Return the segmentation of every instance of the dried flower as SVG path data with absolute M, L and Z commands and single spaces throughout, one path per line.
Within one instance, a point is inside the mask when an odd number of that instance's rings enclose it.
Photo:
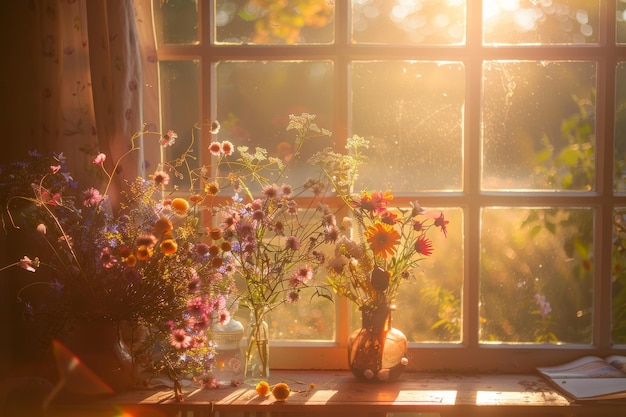
M 289 396 L 291 391 L 289 386 L 285 383 L 279 383 L 274 386 L 272 390 L 272 394 L 275 398 L 278 401 L 282 401 L 286 400 Z
M 270 388 L 269 384 L 265 381 L 261 381 L 257 383 L 255 388 L 258 395 L 258 396 L 263 397 L 267 396 L 270 392 Z

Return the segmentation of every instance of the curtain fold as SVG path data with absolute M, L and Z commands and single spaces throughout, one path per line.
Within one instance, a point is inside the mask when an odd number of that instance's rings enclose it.
M 111 171 L 115 162 L 131 148 L 131 137 L 148 126 L 159 126 L 158 114 L 157 61 L 152 24 L 150 0 L 42 0 L 35 3 L 35 15 L 38 25 L 40 45 L 39 64 L 41 100 L 39 111 L 42 143 L 46 149 L 63 152 L 72 171 L 81 182 L 91 183 L 84 179 L 92 172 L 91 159 L 100 151 L 107 155 L 106 168 Z M 141 149 L 126 157 L 116 173 L 118 188 L 122 179 L 131 179 L 138 175 L 144 175 L 145 160 L 141 137 L 134 143 Z

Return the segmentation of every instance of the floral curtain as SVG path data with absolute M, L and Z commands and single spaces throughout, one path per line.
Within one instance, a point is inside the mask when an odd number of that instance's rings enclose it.
M 92 156 L 103 151 L 107 156 L 108 169 L 123 154 L 130 149 L 132 136 L 141 130 L 144 124 L 158 126 L 157 111 L 157 59 L 153 33 L 150 0 L 42 0 L 34 2 L 33 10 L 40 42 L 39 65 L 41 99 L 39 113 L 42 144 L 45 148 L 64 153 L 74 175 L 80 179 L 89 174 Z M 124 160 L 118 171 L 121 177 L 130 178 L 143 173 L 145 158 L 143 149 Z M 141 137 L 135 144 L 141 146 Z

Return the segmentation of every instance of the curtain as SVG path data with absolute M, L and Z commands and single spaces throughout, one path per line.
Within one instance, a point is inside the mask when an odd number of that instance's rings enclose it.
M 41 0 L 35 2 L 35 16 L 38 21 L 40 52 L 38 56 L 40 78 L 38 82 L 41 91 L 40 114 L 41 139 L 46 148 L 63 153 L 76 179 L 86 187 L 90 182 L 88 177 L 93 171 L 92 158 L 101 152 L 107 155 L 105 165 L 110 173 L 116 161 L 131 148 L 131 137 L 144 129 L 144 125 L 159 126 L 158 113 L 157 57 L 153 33 L 150 0 Z M 141 136 L 135 143 L 140 149 L 124 159 L 115 176 L 118 181 L 144 174 L 145 162 Z

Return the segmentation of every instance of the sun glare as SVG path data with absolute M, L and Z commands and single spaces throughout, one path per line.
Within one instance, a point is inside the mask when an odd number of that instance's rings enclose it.
M 520 0 L 483 0 L 483 18 L 485 22 L 492 18 L 497 17 L 500 13 L 504 11 L 509 12 L 514 12 L 520 8 Z

